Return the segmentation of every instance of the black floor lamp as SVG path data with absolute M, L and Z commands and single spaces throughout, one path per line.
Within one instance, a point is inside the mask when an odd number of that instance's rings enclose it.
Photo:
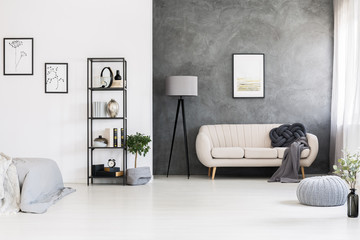
M 171 96 L 175 96 L 179 97 L 177 107 L 175 120 L 172 139 L 168 166 L 167 175 L 168 178 L 169 173 L 172 154 L 174 141 L 176 130 L 177 123 L 180 107 L 182 108 L 183 127 L 184 137 L 185 148 L 186 160 L 187 165 L 188 179 L 190 176 L 190 171 L 189 160 L 188 145 L 187 136 L 186 123 L 184 103 L 184 97 L 198 96 L 198 76 L 169 76 L 166 80 L 166 95 Z

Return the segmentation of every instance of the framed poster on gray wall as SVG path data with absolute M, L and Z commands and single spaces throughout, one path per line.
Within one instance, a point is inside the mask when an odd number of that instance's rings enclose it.
M 4 38 L 3 45 L 3 67 L 4 75 L 33 75 L 33 38 Z
M 265 55 L 261 53 L 234 53 L 232 61 L 233 61 L 233 85 L 233 98 L 265 98 Z

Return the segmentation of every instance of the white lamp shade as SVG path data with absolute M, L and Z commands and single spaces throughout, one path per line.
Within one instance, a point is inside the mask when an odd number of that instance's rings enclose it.
M 198 94 L 198 77 L 196 76 L 168 76 L 166 80 L 166 95 L 171 96 L 197 96 Z

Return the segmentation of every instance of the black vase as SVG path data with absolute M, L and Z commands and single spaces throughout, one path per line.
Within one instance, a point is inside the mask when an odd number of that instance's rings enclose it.
M 122 78 L 121 79 L 120 71 L 118 70 L 116 70 L 116 74 L 114 78 L 116 80 L 121 80 Z
M 352 189 L 354 188 L 350 189 L 351 192 L 348 194 L 347 199 L 347 211 L 348 217 L 355 218 L 359 217 L 358 216 L 358 211 L 359 199 L 357 194 L 355 193 L 356 189 Z

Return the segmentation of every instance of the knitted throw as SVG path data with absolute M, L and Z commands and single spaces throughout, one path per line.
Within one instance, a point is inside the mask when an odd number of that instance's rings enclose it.
M 300 123 L 296 123 L 292 124 L 285 124 L 271 130 L 269 134 L 270 136 L 271 141 L 271 145 L 274 147 L 286 147 L 290 146 L 293 142 L 302 137 L 306 137 L 306 131 L 304 125 Z

